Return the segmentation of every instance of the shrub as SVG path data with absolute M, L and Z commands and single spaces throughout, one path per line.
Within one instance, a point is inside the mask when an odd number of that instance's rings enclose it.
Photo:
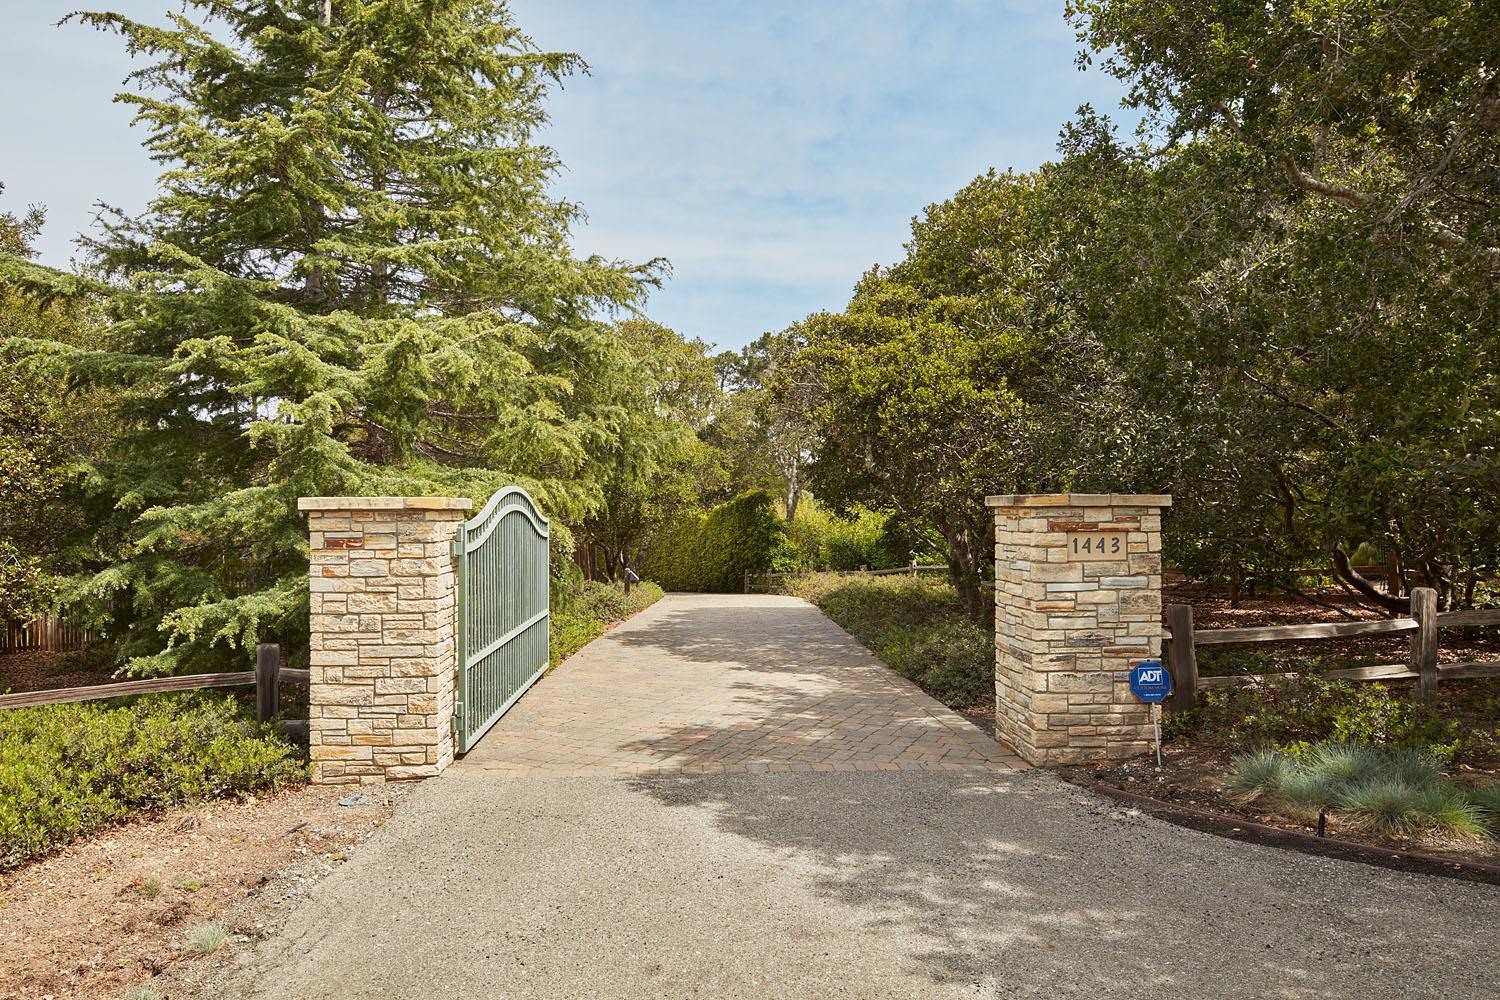
M 0 714 L 0 869 L 10 868 L 136 812 L 148 812 L 226 795 L 242 795 L 291 783 L 305 776 L 305 765 L 294 745 L 241 719 L 232 697 L 199 695 L 150 695 L 123 707 L 81 704 L 10 710 Z
M 1500 837 L 1500 782 L 1495 782 L 1488 785 L 1474 787 L 1469 790 L 1468 797 L 1478 810 L 1480 818 L 1487 826 L 1492 836 Z
M 1396 696 L 1380 683 L 1350 683 L 1308 675 L 1287 679 L 1271 679 L 1240 687 L 1200 690 L 1197 703 L 1191 710 L 1172 714 L 1167 725 L 1167 737 L 1183 736 L 1245 749 L 1302 743 L 1349 742 L 1376 744 L 1418 750 L 1427 755 L 1450 760 L 1466 737 L 1458 722 L 1443 718 L 1435 708 L 1412 699 Z
M 828 569 L 837 570 L 858 570 L 862 565 L 874 569 L 889 569 L 907 565 L 916 552 L 932 557 L 925 547 L 903 529 L 895 516 L 858 508 L 842 516 L 831 511 L 812 498 L 806 498 L 799 507 L 797 519 L 785 526 L 795 550 L 795 565 L 787 568 L 808 571 Z
M 653 542 L 644 563 L 645 575 L 667 590 L 706 592 L 737 592 L 743 588 L 745 573 L 765 574 L 779 558 L 795 562 L 793 549 L 769 491 L 759 490 L 746 493 L 732 501 L 678 522 Z
M 1416 829 L 1422 820 L 1416 809 L 1419 801 L 1419 790 L 1404 782 L 1391 778 L 1378 778 L 1338 790 L 1330 804 L 1353 816 L 1387 832 L 1402 833 Z

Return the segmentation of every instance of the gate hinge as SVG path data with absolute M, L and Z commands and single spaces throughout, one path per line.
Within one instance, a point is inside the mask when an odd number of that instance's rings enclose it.
M 456 712 L 450 719 L 450 732 L 457 734 L 462 728 L 462 716 Z

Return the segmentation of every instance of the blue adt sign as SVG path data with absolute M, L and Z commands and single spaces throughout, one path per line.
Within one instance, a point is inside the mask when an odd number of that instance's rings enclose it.
M 1161 662 L 1147 661 L 1136 666 L 1131 672 L 1130 685 L 1134 694 L 1142 700 L 1149 703 L 1158 703 L 1164 701 L 1170 693 L 1170 678 Z

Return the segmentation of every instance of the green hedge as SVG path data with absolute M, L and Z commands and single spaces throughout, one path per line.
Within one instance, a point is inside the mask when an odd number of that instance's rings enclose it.
M 16 866 L 127 816 L 223 796 L 245 794 L 306 779 L 305 757 L 290 744 L 244 719 L 231 697 L 201 695 L 149 695 L 125 707 L 79 704 L 0 711 L 0 871 Z
M 644 564 L 645 575 L 667 590 L 703 592 L 737 592 L 743 589 L 745 572 L 764 575 L 790 549 L 785 527 L 776 513 L 770 492 L 759 490 L 746 493 L 732 501 L 677 523 L 654 542 Z

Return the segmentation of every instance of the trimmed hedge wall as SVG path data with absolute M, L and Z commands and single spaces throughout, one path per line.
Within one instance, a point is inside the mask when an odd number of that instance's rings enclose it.
M 652 546 L 644 564 L 645 576 L 667 590 L 703 592 L 740 592 L 743 588 L 745 571 L 763 575 L 789 546 L 784 525 L 775 510 L 772 495 L 764 490 L 750 491 L 730 502 L 689 517 L 666 530 Z

